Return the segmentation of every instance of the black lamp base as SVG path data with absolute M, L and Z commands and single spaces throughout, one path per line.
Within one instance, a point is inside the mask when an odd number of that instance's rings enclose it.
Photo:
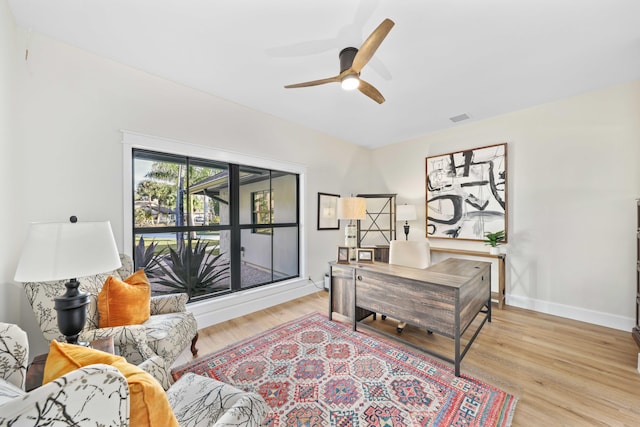
M 80 333 L 84 327 L 87 316 L 87 307 L 89 303 L 89 294 L 78 290 L 79 283 L 76 279 L 72 279 L 65 284 L 67 291 L 62 296 L 54 298 L 54 307 L 57 312 L 57 319 L 60 332 L 65 336 L 67 343 L 84 345 L 88 343 L 78 342 L 78 338 Z
M 410 227 L 408 224 L 408 221 L 406 221 L 404 226 L 404 232 L 406 239 L 407 240 L 408 240 L 408 236 Z

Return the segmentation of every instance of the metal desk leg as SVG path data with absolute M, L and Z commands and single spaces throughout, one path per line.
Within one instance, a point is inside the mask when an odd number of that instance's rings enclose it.
M 454 364 L 455 376 L 458 377 L 460 376 L 460 365 L 461 361 L 460 352 L 460 333 L 456 331 L 455 336 L 455 357 Z
M 352 271 L 353 297 L 354 304 L 353 305 L 352 321 L 353 331 L 356 331 L 356 327 L 358 319 L 357 318 L 357 300 L 356 287 L 357 289 L 356 282 L 356 271 L 355 267 Z
M 498 260 L 498 268 L 499 270 L 498 275 L 499 281 L 498 285 L 499 287 L 498 308 L 502 310 L 505 303 L 505 276 L 506 272 L 505 263 L 505 257 L 501 256 Z
M 329 277 L 329 309 L 328 318 L 331 322 L 332 318 L 333 308 L 333 297 L 332 293 L 333 283 L 333 276 L 332 271 L 333 273 L 333 268 L 330 264 Z

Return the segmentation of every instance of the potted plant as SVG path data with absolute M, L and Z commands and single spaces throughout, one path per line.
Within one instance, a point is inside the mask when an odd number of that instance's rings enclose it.
M 499 244 L 505 240 L 505 230 L 501 230 L 496 232 L 490 233 L 485 233 L 485 244 L 490 245 L 490 253 L 495 255 L 500 253 Z

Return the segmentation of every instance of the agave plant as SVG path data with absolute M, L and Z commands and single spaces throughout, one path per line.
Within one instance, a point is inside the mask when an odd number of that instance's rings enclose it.
M 181 245 L 176 249 L 168 247 L 169 254 L 155 253 L 152 263 L 154 270 L 154 283 L 169 288 L 163 293 L 180 292 L 186 292 L 190 298 L 228 288 L 224 283 L 230 278 L 229 261 L 223 257 L 223 253 L 217 255 L 213 254 L 216 246 L 209 247 L 211 241 L 199 239 L 190 244 Z
M 164 252 L 164 248 L 156 253 L 156 250 L 158 243 L 152 241 L 146 248 L 143 236 L 141 236 L 135 248 L 134 261 L 134 270 L 145 269 L 145 274 L 149 277 L 155 277 L 154 271 L 155 273 L 158 256 Z

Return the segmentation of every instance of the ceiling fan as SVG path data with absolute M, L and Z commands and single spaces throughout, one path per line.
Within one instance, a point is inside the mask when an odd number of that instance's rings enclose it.
M 344 49 L 339 53 L 340 65 L 340 74 L 333 77 L 285 86 L 285 88 L 297 88 L 321 85 L 328 83 L 341 83 L 342 89 L 349 90 L 357 89 L 362 93 L 380 104 L 386 100 L 379 91 L 373 86 L 360 78 L 360 73 L 363 67 L 367 64 L 392 28 L 395 25 L 393 21 L 387 18 L 372 32 L 359 49 L 352 47 L 348 47 Z

